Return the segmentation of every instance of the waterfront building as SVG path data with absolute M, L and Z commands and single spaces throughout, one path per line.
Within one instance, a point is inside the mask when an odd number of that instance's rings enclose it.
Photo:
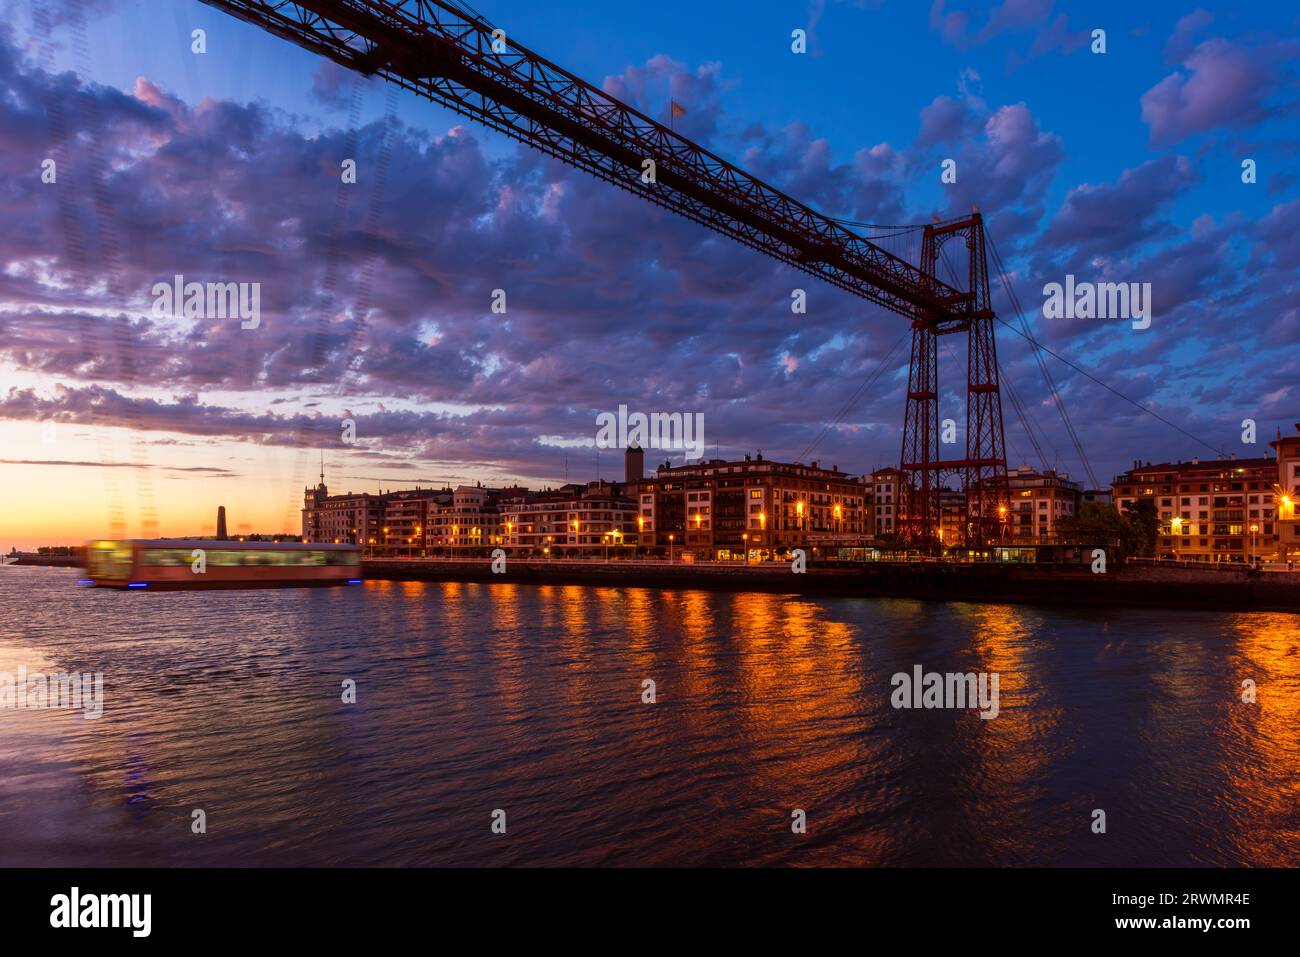
M 637 505 L 636 520 L 642 546 L 665 554 L 675 549 L 703 560 L 743 560 L 747 551 L 761 559 L 795 548 L 806 548 L 811 559 L 837 551 L 839 547 L 862 546 L 871 538 L 865 485 L 837 468 L 765 460 L 760 452 L 735 461 L 715 459 L 677 466 L 666 463 L 658 468 L 655 476 L 628 487 Z
M 1246 562 L 1256 558 L 1271 559 L 1277 550 L 1277 530 L 1275 516 L 1275 489 L 1279 481 L 1279 461 L 1266 457 L 1239 459 L 1233 456 L 1228 459 L 1155 464 L 1135 463 L 1133 468 L 1115 478 L 1113 488 L 1115 506 L 1122 512 L 1144 499 L 1153 501 L 1159 525 L 1155 557 L 1192 561 L 1221 562 Z
M 887 467 L 872 471 L 870 478 L 870 484 L 873 490 L 871 498 L 873 510 L 871 531 L 874 537 L 880 539 L 892 538 L 898 531 L 899 471 L 896 467 Z
M 373 554 L 394 557 L 423 557 L 428 554 L 429 542 L 434 539 L 433 529 L 440 511 L 452 503 L 454 495 L 451 489 L 435 490 L 418 488 L 388 493 L 384 497 L 384 519 L 379 534 L 367 539 L 367 547 Z
M 636 547 L 637 541 L 636 502 L 624 495 L 624 486 L 596 480 L 585 485 L 569 484 L 558 489 L 503 497 L 499 505 L 499 530 L 503 542 L 512 553 L 549 557 L 573 557 L 616 556 Z
M 939 489 L 940 525 L 938 535 L 941 543 L 946 546 L 964 543 L 967 508 L 966 496 L 963 491 L 946 488 Z
M 1284 437 L 1279 429 L 1275 442 L 1270 443 L 1276 454 L 1277 477 L 1275 490 L 1276 551 L 1278 560 L 1293 562 L 1300 561 L 1300 518 L 1297 514 L 1297 505 L 1300 501 L 1300 422 L 1295 425 L 1298 434 Z
M 465 550 L 485 548 L 500 544 L 500 516 L 497 505 L 500 491 L 477 485 L 457 487 L 437 509 L 428 515 L 425 527 L 425 547 L 436 549 L 438 553 L 454 555 Z
M 666 462 L 647 477 L 642 449 L 633 447 L 625 451 L 624 482 L 573 483 L 539 492 L 517 487 L 498 489 L 476 486 L 330 495 L 324 481 L 304 491 L 302 541 L 359 544 L 375 555 L 423 557 L 485 552 L 502 545 L 512 554 L 591 557 L 631 550 L 634 554 L 687 555 L 700 560 L 768 559 L 802 547 L 815 559 L 893 539 L 899 531 L 899 471 L 889 466 L 855 478 L 837 468 L 765 460 L 761 453 L 734 461 L 717 458 L 676 466 Z M 1006 542 L 1043 543 L 1057 539 L 1062 521 L 1077 514 L 1081 502 L 1109 503 L 1122 512 L 1142 500 L 1151 500 L 1159 523 L 1156 556 L 1170 559 L 1238 562 L 1279 558 L 1300 562 L 1300 427 L 1270 443 L 1277 457 L 1141 464 L 1116 477 L 1109 489 L 1085 489 L 1066 474 L 1024 467 L 1007 470 L 1006 506 L 988 520 Z M 939 489 L 940 538 L 946 546 L 962 542 L 971 523 L 979 520 L 978 504 L 967 502 L 962 491 Z
M 1027 466 L 1007 470 L 1007 504 L 999 507 L 995 525 L 992 516 L 988 516 L 990 529 L 997 527 L 997 538 L 1003 541 L 1036 542 L 1050 542 L 1058 535 L 1060 522 L 1077 514 L 1083 491 L 1081 483 L 1070 480 L 1067 473 L 1059 473 L 1052 469 L 1038 470 Z M 980 504 L 973 500 L 969 505 L 969 522 L 979 521 Z
M 319 485 L 304 490 L 304 508 L 301 510 L 302 538 L 304 542 L 366 544 L 381 537 L 385 513 L 385 496 L 368 493 L 349 493 L 330 496 L 322 473 Z

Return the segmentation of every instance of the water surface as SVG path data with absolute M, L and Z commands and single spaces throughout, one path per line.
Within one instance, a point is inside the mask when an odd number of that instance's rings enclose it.
M 1294 865 L 1300 859 L 1300 616 L 1105 609 L 1090 610 L 626 588 L 377 582 L 328 590 L 155 593 L 76 588 L 70 569 L 0 569 L 0 667 L 105 673 L 105 713 L 96 721 L 69 712 L 0 710 L 0 865 Z M 985 721 L 973 710 L 894 710 L 889 678 L 918 664 L 931 671 L 999 673 L 1000 715 Z M 793 809 L 807 812 L 808 834 L 790 832 Z M 195 808 L 207 812 L 207 834 L 190 833 Z M 1093 809 L 1105 810 L 1107 834 L 1091 833 Z M 1257 703 L 1239 700 L 1244 679 L 1257 682 Z M 507 834 L 489 830 L 495 809 L 506 811 Z M 357 682 L 357 704 L 340 700 L 347 679 Z M 646 679 L 655 681 L 657 703 L 641 702 Z

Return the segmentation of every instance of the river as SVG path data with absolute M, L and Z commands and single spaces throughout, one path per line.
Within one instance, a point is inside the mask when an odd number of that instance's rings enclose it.
M 72 569 L 0 568 L 0 671 L 103 673 L 103 716 L 92 720 L 73 709 L 0 709 L 0 865 L 1146 865 L 1296 865 L 1300 858 L 1300 615 L 1039 607 L 602 587 L 377 582 L 337 589 L 150 593 L 78 588 Z M 893 674 L 926 671 L 998 675 L 998 714 L 986 720 L 973 708 L 901 709 L 891 704 Z M 1241 701 L 1246 680 L 1254 682 L 1256 701 Z

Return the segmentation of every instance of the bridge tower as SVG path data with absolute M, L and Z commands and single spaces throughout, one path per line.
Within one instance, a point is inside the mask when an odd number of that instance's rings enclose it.
M 950 309 L 948 316 L 919 315 L 912 322 L 912 346 L 900 463 L 899 530 L 905 542 L 923 551 L 938 550 L 941 524 L 940 495 L 945 476 L 957 476 L 966 495 L 967 509 L 963 535 L 967 545 L 979 546 L 999 537 L 1001 524 L 1008 516 L 1005 443 L 994 329 L 997 318 L 992 308 L 982 215 L 976 210 L 969 217 L 924 227 L 920 266 L 922 276 L 940 290 L 936 268 L 941 260 L 951 267 L 960 292 L 945 299 Z M 944 460 L 939 456 L 940 438 L 938 354 L 939 336 L 966 333 L 967 349 L 965 458 Z

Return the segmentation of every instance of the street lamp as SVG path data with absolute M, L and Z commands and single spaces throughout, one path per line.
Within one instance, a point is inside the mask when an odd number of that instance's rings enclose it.
M 743 533 L 742 536 L 744 555 L 744 562 L 747 566 L 749 563 L 748 539 L 749 537 L 748 533 Z
M 1253 565 L 1255 561 L 1255 557 L 1257 553 L 1257 533 L 1259 529 L 1258 524 L 1252 524 L 1250 527 L 1252 538 L 1252 546 L 1251 550 L 1252 554 L 1251 559 L 1251 564 Z
M 670 544 L 670 564 L 674 562 L 673 553 L 674 534 L 670 533 L 668 537 Z
M 1174 561 L 1178 560 L 1177 550 L 1178 546 L 1178 540 L 1177 536 L 1181 534 L 1181 528 L 1184 520 L 1180 517 L 1173 517 L 1171 520 L 1171 534 L 1173 537 L 1173 549 Z

